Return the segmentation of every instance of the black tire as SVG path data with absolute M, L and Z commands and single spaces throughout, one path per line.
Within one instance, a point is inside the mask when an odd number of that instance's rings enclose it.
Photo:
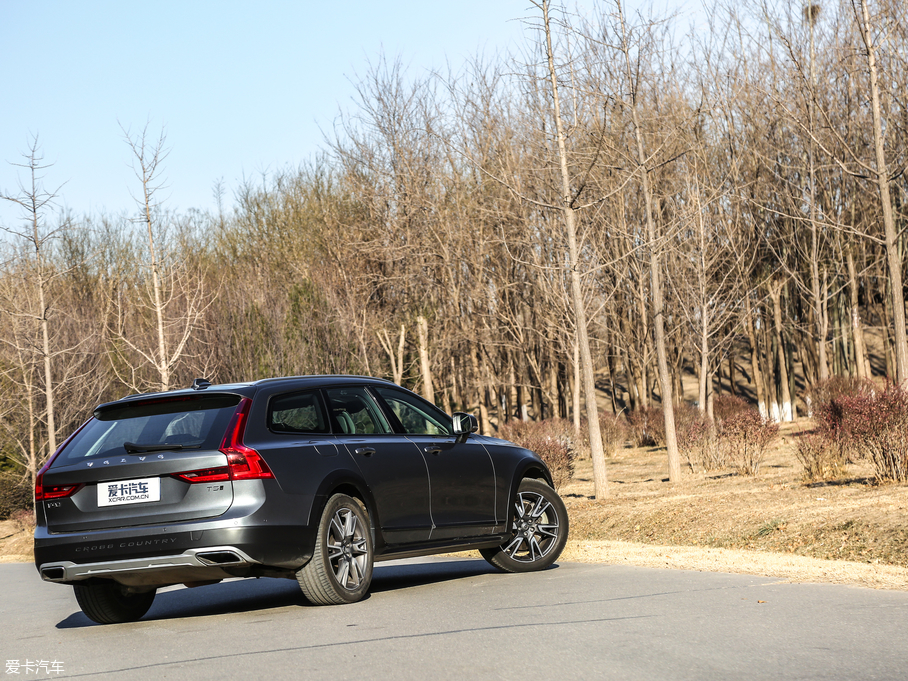
M 111 624 L 137 621 L 146 614 L 153 602 L 156 594 L 156 590 L 139 593 L 129 593 L 126 588 L 113 581 L 85 584 L 77 584 L 73 585 L 75 595 L 78 603 L 84 614 L 91 620 L 100 624 Z
M 312 559 L 295 574 L 301 589 L 310 602 L 317 605 L 336 605 L 356 602 L 362 599 L 368 591 L 372 578 L 374 553 L 370 520 L 367 510 L 359 500 L 342 494 L 335 494 L 329 500 L 321 516 Z
M 527 572 L 545 569 L 557 560 L 565 546 L 569 529 L 568 515 L 564 504 L 557 492 L 542 481 L 528 478 L 521 481 L 512 507 L 514 515 L 512 522 L 513 533 L 510 539 L 497 548 L 480 550 L 481 555 L 494 566 L 506 572 Z

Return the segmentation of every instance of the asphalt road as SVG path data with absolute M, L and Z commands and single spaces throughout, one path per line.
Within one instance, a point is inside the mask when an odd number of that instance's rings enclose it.
M 42 582 L 31 564 L 0 564 L 0 651 L 5 679 L 81 678 L 118 679 L 357 679 L 522 679 L 908 679 L 908 594 L 839 586 L 786 584 L 765 577 L 565 563 L 538 574 L 514 575 L 499 574 L 481 560 L 441 559 L 378 564 L 370 598 L 351 606 L 317 607 L 306 604 L 295 582 L 287 580 L 240 580 L 192 589 L 173 587 L 161 592 L 143 621 L 122 625 L 97 626 L 82 615 L 69 588 Z M 28 674 L 27 661 L 49 664 Z M 10 660 L 19 662 L 19 676 L 10 673 Z

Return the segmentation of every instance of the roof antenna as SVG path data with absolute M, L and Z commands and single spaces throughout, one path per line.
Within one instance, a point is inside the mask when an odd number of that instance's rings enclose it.
M 211 386 L 211 382 L 203 378 L 195 378 L 191 386 L 191 389 L 196 390 L 203 390 Z

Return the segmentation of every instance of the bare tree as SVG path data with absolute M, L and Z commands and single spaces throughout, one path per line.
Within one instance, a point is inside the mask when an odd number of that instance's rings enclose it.
M 669 477 L 672 482 L 679 482 L 681 478 L 681 464 L 676 435 L 674 412 L 673 383 L 667 355 L 665 289 L 662 256 L 664 237 L 656 221 L 654 199 L 650 176 L 652 170 L 653 158 L 647 150 L 640 116 L 641 76 L 646 49 L 634 50 L 620 0 L 615 0 L 619 39 L 618 51 L 623 59 L 625 95 L 621 97 L 623 104 L 630 114 L 633 136 L 633 148 L 632 161 L 641 185 L 644 202 L 644 220 L 646 227 L 646 243 L 649 259 L 650 290 L 653 318 L 653 331 L 656 353 L 658 375 L 665 425 L 665 436 L 669 468 Z
M 156 375 L 157 386 L 162 392 L 171 389 L 174 368 L 186 357 L 187 347 L 212 299 L 205 289 L 205 283 L 199 272 L 193 272 L 186 261 L 173 253 L 167 254 L 161 221 L 164 217 L 156 194 L 162 189 L 161 178 L 162 164 L 167 155 L 163 131 L 156 140 L 149 137 L 147 126 L 134 137 L 124 129 L 124 135 L 134 157 L 134 171 L 141 184 L 141 194 L 135 199 L 140 211 L 137 222 L 144 226 L 147 237 L 147 250 L 144 257 L 138 255 L 150 275 L 150 280 L 139 277 L 133 290 L 127 282 L 122 282 L 115 294 L 116 318 L 113 322 L 113 335 L 120 342 L 114 346 L 128 368 L 127 372 L 120 372 L 120 379 L 134 390 L 142 390 L 149 380 L 144 377 L 143 366 L 152 368 Z M 143 318 L 150 311 L 154 342 L 150 345 L 144 342 L 148 330 Z
M 394 383 L 401 384 L 404 371 L 404 352 L 406 344 L 406 328 L 405 324 L 401 323 L 399 329 L 399 337 L 396 352 L 393 346 L 392 341 L 387 330 L 383 327 L 377 332 L 377 336 L 384 351 L 387 353 L 392 370 L 392 375 Z
M 869 74 L 875 161 L 875 166 L 867 168 L 876 178 L 881 203 L 884 229 L 886 259 L 890 281 L 893 314 L 896 372 L 896 380 L 899 385 L 908 386 L 908 335 L 906 329 L 904 293 L 902 275 L 902 261 L 890 190 L 890 173 L 886 155 L 880 99 L 880 89 L 876 47 L 873 26 L 867 0 L 851 0 L 866 59 L 866 67 Z
M 579 349 L 582 381 L 594 473 L 594 486 L 596 499 L 608 496 L 608 484 L 605 466 L 605 456 L 599 420 L 599 413 L 596 394 L 595 375 L 590 346 L 587 315 L 581 278 L 580 247 L 577 234 L 576 202 L 578 197 L 571 186 L 572 182 L 565 139 L 564 122 L 562 118 L 558 77 L 555 64 L 550 15 L 550 2 L 545 0 L 533 3 L 542 13 L 546 56 L 552 101 L 552 117 L 555 127 L 555 137 L 560 178 L 560 201 L 558 207 L 562 216 L 568 250 L 568 267 L 570 274 L 570 292 Z
M 51 317 L 54 312 L 52 302 L 49 298 L 49 285 L 55 275 L 47 263 L 47 251 L 50 241 L 58 235 L 62 227 L 48 230 L 45 224 L 45 210 L 53 205 L 58 190 L 48 191 L 43 186 L 41 172 L 51 165 L 42 165 L 43 157 L 40 153 L 37 135 L 32 138 L 28 151 L 24 154 L 25 162 L 13 165 L 27 170 L 28 176 L 27 184 L 20 183 L 20 190 L 16 195 L 0 191 L 0 197 L 17 205 L 23 210 L 26 226 L 19 229 L 7 227 L 2 228 L 27 243 L 31 265 L 28 280 L 36 291 L 37 299 L 25 310 L 8 310 L 11 316 L 25 317 L 34 321 L 40 327 L 40 343 L 38 349 L 43 365 L 47 444 L 46 456 L 53 452 L 57 445 L 54 392 L 53 361 L 55 355 L 51 347 Z M 21 354 L 23 348 L 17 346 L 17 352 Z M 37 469 L 30 471 L 33 476 Z

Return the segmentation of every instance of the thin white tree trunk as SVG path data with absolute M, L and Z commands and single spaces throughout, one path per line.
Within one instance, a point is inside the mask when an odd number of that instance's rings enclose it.
M 680 454 L 678 449 L 674 415 L 673 390 L 667 356 L 664 313 L 664 294 L 662 280 L 660 251 L 661 247 L 657 238 L 652 195 L 647 168 L 643 137 L 636 105 L 636 95 L 632 94 L 633 100 L 630 107 L 635 137 L 637 157 L 637 166 L 640 171 L 645 208 L 645 215 L 650 261 L 654 331 L 657 361 L 657 372 L 660 383 L 669 469 L 669 478 L 671 482 L 680 482 L 681 478 Z M 625 57 L 629 85 L 633 81 L 630 53 L 626 40 L 626 32 L 623 12 L 619 1 L 617 2 L 622 31 L 622 47 Z
M 858 20 L 861 37 L 865 47 L 870 80 L 877 182 L 882 206 L 887 260 L 890 282 L 894 330 L 894 349 L 897 383 L 903 387 L 908 386 L 908 339 L 906 333 L 905 306 L 901 268 L 902 264 L 898 246 L 898 233 L 896 228 L 892 206 L 889 183 L 889 173 L 885 153 L 876 56 L 871 33 L 871 25 L 869 11 L 866 0 L 860 0 L 861 15 Z
M 581 380 L 580 352 L 578 340 L 575 335 L 573 346 L 573 371 L 572 394 L 572 414 L 575 434 L 579 437 L 581 428 Z
M 151 263 L 153 293 L 154 297 L 154 310 L 156 318 L 156 325 L 158 345 L 158 367 L 161 387 L 161 391 L 168 391 L 170 383 L 170 370 L 167 353 L 164 320 L 164 305 L 161 286 L 161 280 L 154 238 L 153 223 L 151 212 L 151 200 L 148 183 L 148 179 L 143 168 L 143 184 L 145 219 L 148 233 Z
M 783 283 L 771 284 L 771 296 L 773 304 L 774 327 L 777 345 L 777 357 L 779 369 L 779 378 L 781 393 L 781 404 L 779 408 L 778 420 L 788 422 L 793 421 L 793 414 L 791 398 L 789 387 L 789 378 L 786 360 L 786 356 L 782 332 L 782 317 L 780 297 Z
M 849 284 L 849 294 L 851 313 L 851 320 L 855 357 L 856 374 L 858 378 L 869 378 L 871 374 L 869 368 L 859 307 L 858 285 L 853 253 L 850 244 L 845 247 Z
M 825 285 L 821 291 L 819 272 L 819 238 L 817 220 L 814 127 L 814 112 L 813 95 L 808 98 L 809 118 L 809 146 L 808 150 L 809 172 L 809 215 L 811 239 L 810 277 L 815 319 L 814 318 L 818 355 L 818 379 L 823 382 L 829 378 L 829 370 L 826 341 L 828 330 L 828 322 L 825 301 Z M 807 9 L 809 26 L 810 86 L 813 93 L 816 83 L 815 73 L 814 32 L 817 11 L 812 7 Z
M 417 320 L 418 348 L 420 360 L 422 383 L 422 396 L 434 404 L 435 397 L 429 352 L 428 345 L 428 323 L 426 319 L 423 315 L 418 315 Z
M 44 370 L 45 376 L 45 387 L 48 441 L 48 455 L 52 454 L 57 448 L 54 401 L 53 378 L 47 312 L 45 305 L 43 281 L 39 285 L 39 298 L 42 310 L 42 321 L 41 319 Z
M 581 358 L 582 377 L 592 456 L 595 498 L 600 499 L 606 497 L 609 493 L 606 470 L 605 456 L 600 426 L 595 388 L 595 377 L 589 340 L 585 305 L 583 297 L 575 212 L 572 206 L 570 181 L 564 133 L 560 110 L 559 92 L 555 68 L 549 17 L 549 3 L 543 0 L 542 4 L 547 56 L 553 101 L 554 117 L 561 181 L 562 204 L 561 209 L 568 243 L 572 302 Z
M 766 393 L 764 389 L 764 380 L 760 366 L 760 355 L 754 327 L 753 314 L 749 293 L 745 296 L 745 312 L 746 316 L 745 325 L 746 331 L 751 349 L 751 364 L 752 378 L 757 398 L 759 411 L 764 418 L 769 418 L 770 414 L 766 398 Z
M 53 376 L 48 315 L 49 309 L 46 301 L 45 290 L 45 276 L 43 263 L 42 242 L 39 230 L 38 213 L 35 209 L 32 213 L 37 272 L 39 303 L 39 314 L 42 336 L 42 349 L 45 380 L 45 388 L 47 423 L 48 449 L 48 457 L 56 450 L 56 432 Z M 37 191 L 34 182 L 34 171 L 33 174 L 33 192 Z

